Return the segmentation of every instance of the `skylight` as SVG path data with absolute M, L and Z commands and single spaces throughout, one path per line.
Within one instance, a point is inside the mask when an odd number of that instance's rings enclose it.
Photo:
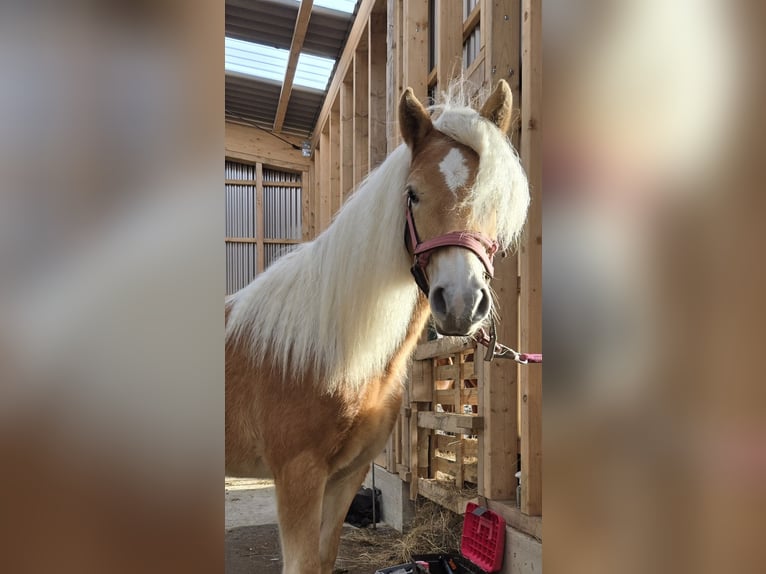
M 351 13 L 354 11 L 357 1 L 355 0 L 314 0 L 313 6 L 318 6 L 327 8 L 347 13 Z
M 289 55 L 289 50 L 279 49 L 259 44 L 225 37 L 225 70 L 247 75 L 272 80 L 283 83 Z
M 294 80 L 294 84 L 323 91 L 326 90 L 328 81 L 335 65 L 335 60 L 302 53 L 299 56 Z

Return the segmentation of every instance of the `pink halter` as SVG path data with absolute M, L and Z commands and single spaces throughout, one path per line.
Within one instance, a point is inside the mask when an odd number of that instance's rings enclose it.
M 492 260 L 498 248 L 498 242 L 481 233 L 469 231 L 455 231 L 421 242 L 417 233 L 412 213 L 412 202 L 408 197 L 406 215 L 407 233 L 413 252 L 414 260 L 411 270 L 416 282 L 425 295 L 429 295 L 429 286 L 427 276 L 425 271 L 430 259 L 431 252 L 442 247 L 453 246 L 462 247 L 468 249 L 478 256 L 484 266 L 487 273 L 491 278 L 495 275 Z

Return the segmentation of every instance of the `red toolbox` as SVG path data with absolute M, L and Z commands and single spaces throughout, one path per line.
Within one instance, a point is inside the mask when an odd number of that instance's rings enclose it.
M 498 572 L 502 567 L 505 537 L 505 521 L 501 516 L 494 512 L 469 501 L 466 507 L 461 543 L 461 554 L 466 558 L 488 573 Z

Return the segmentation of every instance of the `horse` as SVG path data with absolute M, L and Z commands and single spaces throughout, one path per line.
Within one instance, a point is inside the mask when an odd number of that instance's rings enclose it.
M 408 87 L 399 100 L 398 116 L 403 142 L 360 185 L 323 233 L 276 261 L 250 284 L 226 299 L 226 388 L 225 451 L 228 476 L 274 477 L 284 573 L 329 573 L 333 570 L 345 514 L 374 457 L 382 451 L 399 412 L 408 362 L 430 315 L 437 330 L 444 335 L 472 336 L 488 322 L 494 306 L 490 284 L 494 252 L 511 247 L 523 227 L 530 197 L 526 177 L 507 135 L 511 123 L 512 92 L 502 79 L 478 111 L 470 105 L 464 89 L 450 90 L 444 101 L 427 110 Z

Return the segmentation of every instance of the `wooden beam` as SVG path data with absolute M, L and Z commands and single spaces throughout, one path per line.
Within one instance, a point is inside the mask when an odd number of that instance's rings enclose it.
M 230 122 L 225 122 L 225 156 L 232 159 L 255 163 L 261 162 L 274 167 L 300 172 L 307 168 L 310 164 L 310 159 L 302 156 L 300 149 L 295 149 L 294 144 L 286 142 L 265 130 Z
M 511 361 L 493 361 L 489 363 L 480 360 L 475 363 L 480 389 L 479 414 L 485 417 L 485 428 L 479 436 L 481 457 L 479 491 L 481 495 L 494 500 L 515 500 L 517 483 L 514 475 L 518 470 L 517 460 L 519 449 L 517 440 L 519 431 L 518 414 L 518 366 Z M 493 87 L 500 78 L 506 79 L 514 90 L 514 104 L 518 106 L 518 98 L 520 55 L 520 0 L 484 0 L 480 14 L 485 66 L 484 79 Z M 497 329 L 498 340 L 513 348 L 518 348 L 519 334 L 518 256 L 514 255 L 496 260 L 495 277 L 492 283 L 500 313 Z
M 474 7 L 470 14 L 463 23 L 462 28 L 462 41 L 465 42 L 466 40 L 480 22 L 481 5 L 482 3 L 480 0 Z
M 517 441 L 518 430 L 517 407 L 518 385 L 518 365 L 512 361 L 504 360 L 484 361 L 482 356 L 475 363 L 480 391 L 478 413 L 485 418 L 485 427 L 480 436 L 483 475 L 479 485 L 479 494 L 492 499 L 515 499 L 518 446 Z M 496 260 L 495 277 L 492 283 L 501 316 L 497 324 L 498 340 L 514 348 L 518 340 L 518 314 L 517 259 L 515 255 Z
M 475 343 L 469 339 L 464 337 L 441 337 L 441 338 L 421 343 L 416 348 L 414 355 L 414 360 L 421 360 L 450 355 L 469 350 L 474 348 Z
M 313 161 L 310 166 L 309 170 L 310 176 L 310 187 L 308 188 L 309 202 L 309 226 L 308 233 L 311 240 L 315 239 L 319 233 L 319 189 L 320 185 L 322 158 L 321 160 L 322 151 L 316 148 L 313 152 Z
M 409 0 L 404 3 L 403 21 L 404 25 L 403 62 L 405 75 L 404 80 L 405 88 L 408 86 L 412 88 L 415 95 L 421 102 L 426 102 L 427 94 L 429 66 L 428 57 L 429 33 L 428 0 Z
M 382 163 L 386 156 L 386 70 L 387 66 L 386 53 L 386 42 L 387 26 L 385 6 L 385 2 L 378 2 L 370 17 L 368 44 L 369 63 L 368 67 L 369 77 L 368 81 L 369 95 L 368 109 L 369 119 L 369 148 L 368 166 L 370 171 Z M 377 8 L 382 4 L 383 10 Z
M 439 481 L 431 479 L 417 478 L 419 494 L 433 501 L 457 514 L 464 514 L 467 503 L 471 502 L 478 503 L 477 497 L 472 497 L 464 496 L 451 484 L 444 481 Z
M 330 207 L 331 219 L 340 210 L 342 194 L 341 183 L 341 134 L 340 111 L 340 94 L 335 102 L 331 112 L 330 121 L 330 150 L 331 154 L 330 171 Z
M 398 116 L 397 109 L 398 99 L 403 90 L 402 39 L 402 32 L 403 0 L 391 0 L 387 6 L 387 19 L 389 24 L 387 30 L 387 62 L 386 89 L 387 93 L 386 106 L 387 144 L 387 153 L 391 153 L 401 142 L 401 137 L 398 125 Z
M 311 169 L 308 169 L 302 173 L 301 180 L 302 185 L 301 194 L 301 233 L 302 241 L 305 242 L 309 241 L 313 238 L 311 234 L 311 202 L 312 176 Z
M 493 87 L 501 77 L 508 82 L 513 94 L 514 107 L 518 110 L 520 99 L 520 79 L 521 56 L 520 52 L 521 36 L 521 0 L 485 0 L 484 8 L 480 11 L 482 43 L 485 48 L 485 70 L 484 79 Z M 518 122 L 514 122 L 511 137 L 513 143 L 518 149 Z
M 450 80 L 454 77 L 459 77 L 462 72 L 462 34 L 463 30 L 462 3 L 446 0 L 441 0 L 436 16 L 438 23 L 438 36 L 436 44 L 437 54 L 437 73 L 439 90 L 446 90 Z
M 263 173 L 263 163 L 256 163 L 256 237 L 257 241 L 256 248 L 256 271 L 259 275 L 264 269 L 264 219 L 264 196 Z
M 520 256 L 521 288 L 521 329 L 520 348 L 533 352 L 540 352 L 542 345 L 542 205 L 541 120 L 542 97 L 541 12 L 541 0 L 522 0 L 522 85 L 521 158 L 530 184 L 531 200 L 527 222 L 522 238 Z M 520 377 L 521 391 L 522 510 L 526 515 L 537 516 L 542 514 L 542 365 L 522 368 Z
M 364 35 L 366 39 L 366 25 L 375 0 L 361 0 L 357 14 L 347 39 L 345 48 L 339 59 L 322 107 L 316 122 L 314 134 L 312 138 L 312 149 L 316 147 L 320 139 L 321 131 L 330 113 L 331 107 L 354 57 L 357 46 Z
M 419 404 L 412 402 L 408 423 L 409 431 L 409 452 L 411 478 L 410 485 L 410 500 L 416 500 L 418 493 L 418 467 L 423 463 L 419 459 L 419 454 L 420 450 L 419 439 L 421 435 L 418 428 L 418 414 Z
M 354 187 L 353 167 L 354 161 L 354 126 L 353 122 L 354 116 L 353 77 L 352 70 L 349 70 L 343 83 L 340 93 L 341 149 L 342 156 L 341 167 L 341 187 L 342 197 L 344 202 L 350 195 Z
M 319 219 L 318 234 L 324 231 L 329 225 L 331 216 L 330 203 L 330 167 L 331 153 L 330 149 L 329 122 L 327 124 L 322 132 L 320 142 L 321 158 L 322 162 L 321 167 L 319 192 L 318 199 Z
M 359 42 L 353 64 L 354 78 L 354 186 L 358 185 L 368 173 L 369 143 L 369 115 L 368 111 L 369 95 L 368 54 L 367 33 Z
M 515 506 L 515 500 L 502 501 L 488 500 L 486 506 L 503 517 L 507 525 L 513 528 L 531 536 L 541 541 L 543 537 L 543 521 L 541 517 L 529 516 L 523 513 Z
M 299 244 L 303 241 L 299 240 L 289 239 L 266 239 L 260 240 L 256 238 L 225 237 L 225 242 L 230 243 L 256 243 L 271 244 L 288 245 Z
M 418 412 L 417 423 L 418 427 L 428 429 L 448 432 L 468 434 L 473 434 L 482 429 L 484 420 L 481 416 L 477 416 L 449 413 L 445 413 L 426 411 Z
M 269 185 L 281 187 L 303 187 L 303 183 L 301 182 L 283 181 L 285 182 L 264 182 L 264 185 L 269 186 Z M 255 180 L 230 179 L 226 179 L 225 184 L 229 185 L 250 186 L 255 185 Z
M 291 93 L 297 65 L 299 57 L 304 41 L 313 5 L 313 0 L 301 0 L 293 33 L 288 61 L 274 122 L 273 131 L 277 133 L 281 131 L 286 113 Z

